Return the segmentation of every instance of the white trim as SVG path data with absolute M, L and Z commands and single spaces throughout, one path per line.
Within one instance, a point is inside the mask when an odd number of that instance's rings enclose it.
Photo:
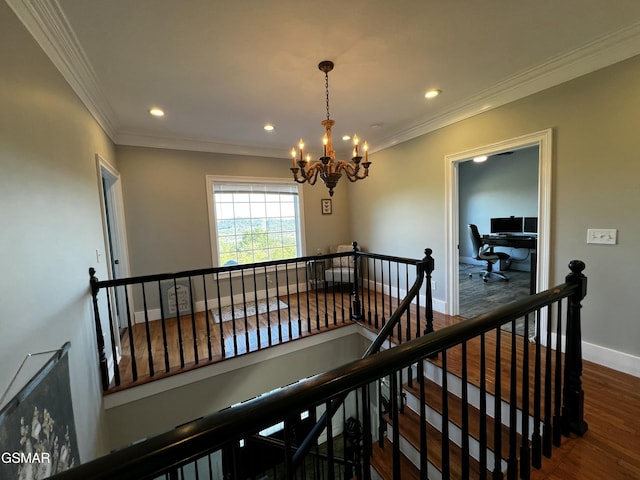
M 207 299 L 207 301 L 202 300 L 194 302 L 194 313 L 201 312 L 208 308 L 210 310 L 228 306 L 232 304 L 236 305 L 244 303 L 244 297 L 242 293 L 236 294 L 232 297 L 228 296 L 217 298 Z M 265 290 L 258 290 L 256 295 L 253 291 L 247 293 L 247 300 L 252 301 L 257 297 L 258 300 L 274 297 L 286 297 L 288 291 L 307 291 L 307 284 L 292 284 L 280 286 L 277 292 L 273 289 Z M 162 319 L 161 308 L 147 309 L 147 316 L 149 321 L 156 321 Z M 145 323 L 145 310 L 140 311 L 134 311 L 134 324 Z M 186 313 L 179 315 L 182 317 L 191 315 Z M 166 314 L 165 318 L 170 318 Z
M 640 357 L 594 344 L 582 341 L 582 345 L 583 359 L 636 377 L 640 377 Z
M 6 0 L 9 5 L 108 135 L 116 144 L 212 152 L 221 152 L 282 158 L 282 148 L 235 145 L 203 139 L 153 136 L 139 131 L 123 131 L 100 85 L 97 77 L 89 60 L 57 0 Z M 487 106 L 495 108 L 637 55 L 639 51 L 640 21 L 601 37 L 572 51 L 557 56 L 542 64 L 518 73 L 470 98 L 456 104 L 440 115 L 421 119 L 380 139 L 374 151 L 378 151 L 447 126 L 488 110 Z
M 114 140 L 117 127 L 114 123 L 116 116 L 100 85 L 98 78 L 89 59 L 65 15 L 63 9 L 57 0 L 6 0 L 9 5 L 64 78 L 109 137 Z
M 206 175 L 205 179 L 208 213 L 211 253 L 211 266 L 217 266 L 217 250 L 215 217 L 215 207 L 213 197 L 213 183 L 220 182 L 256 183 L 263 184 L 292 184 L 291 178 L 273 177 L 261 177 L 210 175 Z M 304 201 L 304 190 L 299 184 L 295 184 L 297 189 L 298 201 L 298 244 L 299 256 L 305 256 L 306 246 L 305 232 Z
M 520 149 L 537 145 L 539 149 L 538 198 L 538 219 L 537 278 L 537 291 L 547 290 L 549 283 L 550 257 L 550 234 L 552 171 L 552 142 L 553 132 L 550 128 L 545 130 L 528 134 L 445 156 L 445 189 L 446 227 L 445 231 L 446 279 L 446 289 L 445 313 L 452 315 L 458 314 L 459 308 L 459 277 L 457 264 L 459 260 L 459 234 L 458 230 L 459 216 L 458 193 L 458 164 L 479 155 L 490 155 L 516 149 Z M 546 316 L 542 317 L 541 328 L 546 328 Z

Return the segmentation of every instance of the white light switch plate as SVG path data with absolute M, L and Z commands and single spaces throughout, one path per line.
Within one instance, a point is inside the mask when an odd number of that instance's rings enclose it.
M 594 244 L 617 244 L 617 229 L 588 229 L 587 234 L 587 243 Z

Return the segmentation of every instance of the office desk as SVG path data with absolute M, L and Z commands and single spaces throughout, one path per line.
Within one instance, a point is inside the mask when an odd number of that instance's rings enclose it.
M 483 243 L 492 246 L 497 246 L 513 248 L 525 248 L 530 250 L 530 293 L 533 294 L 536 292 L 536 283 L 537 257 L 536 253 L 537 245 L 537 236 L 517 235 L 482 235 L 482 239 Z

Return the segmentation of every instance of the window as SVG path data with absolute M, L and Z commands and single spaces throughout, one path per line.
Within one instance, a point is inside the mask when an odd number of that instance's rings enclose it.
M 302 248 L 299 186 L 289 180 L 273 179 L 255 179 L 207 176 L 212 239 L 213 254 L 220 266 L 243 264 L 302 256 Z

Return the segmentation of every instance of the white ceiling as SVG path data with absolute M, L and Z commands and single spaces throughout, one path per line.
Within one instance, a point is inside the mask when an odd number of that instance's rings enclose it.
M 334 136 L 355 132 L 368 141 L 373 152 L 640 53 L 640 0 L 547 0 L 527 1 L 501 0 L 278 0 L 7 0 L 30 31 L 116 144 L 152 146 L 285 157 L 301 136 L 318 151 L 323 130 L 319 122 L 325 118 L 324 76 L 316 66 L 321 60 L 330 59 L 337 65 L 329 77 Z M 427 102 L 423 93 L 430 87 L 442 89 L 443 95 Z M 167 114 L 160 120 L 147 113 L 152 106 L 161 106 Z M 268 134 L 261 128 L 270 121 L 276 130 Z

